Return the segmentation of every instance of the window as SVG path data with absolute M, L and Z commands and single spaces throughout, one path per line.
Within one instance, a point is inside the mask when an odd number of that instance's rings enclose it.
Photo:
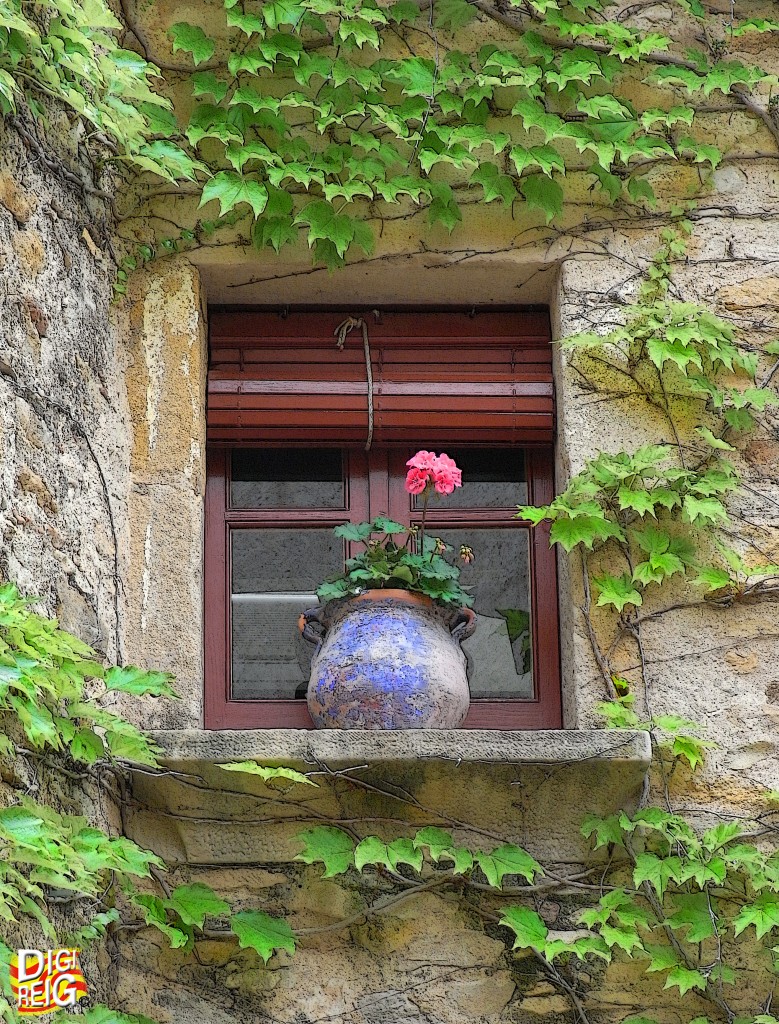
M 479 628 L 465 644 L 473 702 L 465 728 L 555 728 L 561 726 L 555 558 L 542 527 L 534 531 L 511 517 L 518 504 L 551 500 L 552 466 L 549 425 L 550 372 L 546 363 L 546 381 L 529 381 L 532 391 L 549 385 L 549 396 L 532 394 L 517 402 L 517 386 L 538 372 L 526 334 L 517 341 L 516 314 L 504 314 L 500 324 L 513 347 L 524 343 L 524 380 L 517 381 L 516 354 L 497 353 L 494 335 L 480 331 L 467 365 L 430 358 L 430 338 L 451 355 L 452 339 L 431 316 L 388 313 L 386 332 L 371 327 L 374 368 L 374 443 L 367 453 L 356 445 L 365 438 L 367 393 L 362 339 L 353 338 L 347 360 L 339 363 L 329 322 L 325 347 L 313 347 L 305 322 L 291 325 L 297 346 L 273 344 L 271 328 L 279 329 L 271 314 L 233 314 L 212 317 L 206 534 L 206 728 L 311 727 L 304 699 L 312 649 L 299 635 L 296 624 L 300 611 L 317 603 L 315 591 L 321 579 L 340 569 L 349 549 L 332 535 L 335 524 L 386 514 L 406 524 L 419 523 L 422 508 L 403 488 L 407 460 L 418 447 L 444 448 L 463 468 L 463 488 L 428 509 L 428 530 L 451 545 L 470 544 L 477 560 L 463 569 L 462 584 L 472 587 Z M 411 357 L 426 357 L 425 369 L 408 368 Z M 523 429 L 530 444 L 508 443 Z M 409 346 L 411 332 L 424 336 L 421 344 Z M 495 331 L 495 315 L 481 325 Z M 338 323 L 344 314 L 323 314 Z M 444 393 L 438 412 L 434 395 Z M 324 375 L 321 363 L 335 370 Z

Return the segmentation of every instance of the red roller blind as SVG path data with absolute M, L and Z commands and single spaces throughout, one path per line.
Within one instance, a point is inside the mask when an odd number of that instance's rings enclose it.
M 230 442 L 262 441 L 283 444 L 364 445 L 368 427 L 368 388 L 362 330 L 349 332 L 343 350 L 337 349 L 334 331 L 347 316 L 363 316 L 368 326 L 373 378 L 374 445 L 424 442 L 428 444 L 550 444 L 555 429 L 549 322 L 547 312 L 381 312 L 353 309 L 315 312 L 212 312 L 210 319 L 210 355 L 207 416 L 209 441 Z

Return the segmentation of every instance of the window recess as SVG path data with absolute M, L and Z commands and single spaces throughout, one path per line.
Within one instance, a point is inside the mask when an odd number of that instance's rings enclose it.
M 209 436 L 206 532 L 206 724 L 207 728 L 312 727 L 304 701 L 311 649 L 296 634 L 297 613 L 315 603 L 315 587 L 352 553 L 331 535 L 335 524 L 386 514 L 408 525 L 420 522 L 421 509 L 403 488 L 406 460 L 421 446 L 449 452 L 463 469 L 464 488 L 428 509 L 428 530 L 456 548 L 463 542 L 476 550 L 476 562 L 464 568 L 463 581 L 472 587 L 480 629 L 465 645 L 474 700 L 466 728 L 557 728 L 561 727 L 555 559 L 543 526 L 534 530 L 510 517 L 518 504 L 547 502 L 552 496 L 552 387 L 546 314 L 387 314 L 369 327 L 374 383 L 374 443 L 368 454 L 363 449 L 368 421 L 364 355 L 360 331 L 351 335 L 341 353 L 332 332 L 346 314 L 330 311 L 320 314 L 229 313 L 212 315 L 208 410 Z M 379 402 L 403 376 L 409 408 L 400 414 L 394 405 Z M 424 385 L 436 385 L 446 400 L 425 399 Z M 491 402 L 481 414 L 474 408 L 489 395 Z

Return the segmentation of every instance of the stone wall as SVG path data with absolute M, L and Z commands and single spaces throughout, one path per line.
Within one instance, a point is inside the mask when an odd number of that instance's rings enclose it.
M 133 278 L 126 302 L 110 307 L 112 265 L 103 199 L 79 193 L 47 172 L 39 154 L 6 129 L 0 178 L 0 528 L 3 532 L 0 571 L 109 657 L 175 671 L 182 702 L 152 707 L 137 719 L 149 727 L 198 728 L 202 710 L 202 547 L 206 299 L 274 303 L 451 303 L 548 302 L 557 338 L 584 327 L 618 321 L 657 242 L 658 223 L 648 217 L 616 225 L 580 218 L 590 199 L 583 176 L 579 183 L 576 231 L 548 241 L 536 221 L 529 246 L 520 240 L 529 227 L 494 209 L 468 211 L 462 236 L 434 237 L 429 252 L 418 245 L 426 229 L 412 220 L 390 232 L 375 260 L 334 274 L 311 272 L 302 249 L 282 261 L 225 245 L 155 264 Z M 477 908 L 431 891 L 367 922 L 359 913 L 390 886 L 351 875 L 345 888 L 295 861 L 288 837 L 324 812 L 339 819 L 377 818 L 390 833 L 428 819 L 387 789 L 406 789 L 431 812 L 442 812 L 476 842 L 511 839 L 550 859 L 550 818 L 570 820 L 596 807 L 638 800 L 640 784 L 619 789 L 607 767 L 570 783 L 577 770 L 552 764 L 526 771 L 509 764 L 493 775 L 465 760 L 455 783 L 442 783 L 441 763 L 372 768 L 371 780 L 383 793 L 356 796 L 345 775 L 305 804 L 274 849 L 268 843 L 278 801 L 286 817 L 296 817 L 296 795 L 251 783 L 220 784 L 211 760 L 180 757 L 176 784 L 139 777 L 134 792 L 132 834 L 171 858 L 174 881 L 205 880 L 242 907 L 263 906 L 305 931 L 297 956 L 276 955 L 268 965 L 216 934 L 197 944 L 197 957 L 170 950 L 151 928 L 119 935 L 113 993 L 127 1009 L 142 1010 L 165 1024 L 238 1021 L 453 1024 L 476 1020 L 518 1022 L 571 1019 L 569 1003 L 542 978 L 533 960 L 509 954 L 492 903 L 486 925 Z M 776 730 L 779 701 L 775 606 L 757 604 L 727 611 L 703 604 L 646 629 L 649 677 L 655 711 L 688 715 L 703 723 L 718 746 L 699 775 L 677 772 L 672 785 L 705 816 L 756 808 L 762 787 L 779 788 Z M 699 200 L 690 261 L 675 274 L 679 296 L 712 303 L 762 347 L 779 327 L 779 279 L 775 270 L 779 184 L 775 156 L 730 161 L 703 183 L 694 170 L 658 172 L 657 189 L 681 193 L 691 187 Z M 658 440 L 664 428 L 630 400 L 593 403 L 563 355 L 555 355 L 559 417 L 558 470 L 561 485 L 594 452 Z M 566 726 L 581 729 L 598 724 L 593 705 L 605 695 L 583 626 L 579 561 L 560 558 L 560 610 Z M 735 509 L 737 524 L 759 538 L 769 560 L 778 558 L 779 450 L 771 418 L 735 457 L 749 487 Z M 673 992 L 661 999 L 635 968 L 597 968 L 586 981 L 596 996 L 597 1020 L 610 1021 L 651 1009 L 664 1024 L 682 1019 Z M 721 146 L 774 152 L 765 129 L 738 114 L 712 117 L 706 128 Z M 552 927 L 571 928 L 580 897 L 569 892 L 542 900 Z M 563 872 L 574 873 L 583 851 L 562 849 L 554 857 Z M 626 648 L 624 669 L 629 672 L 635 654 Z M 224 758 L 232 756 L 231 738 L 224 737 Z
M 127 514 L 127 473 L 128 429 L 120 333 L 111 308 L 113 264 L 108 247 L 106 203 L 47 171 L 46 150 L 40 152 L 8 126 L 0 128 L 0 493 L 0 574 L 17 582 L 22 592 L 39 597 L 45 610 L 111 658 L 119 655 L 122 609 L 123 543 Z
M 13 580 L 23 594 L 35 599 L 35 610 L 54 617 L 110 660 L 123 659 L 129 440 L 121 324 L 111 306 L 113 274 L 107 200 L 74 183 L 92 180 L 69 141 L 68 126 L 53 114 L 51 128 L 58 140 L 56 153 L 23 121 L 18 131 L 0 121 L 0 537 L 0 581 Z M 95 825 L 116 832 L 122 827 L 110 784 L 50 770 L 34 756 L 2 763 L 0 802 L 4 807 L 24 794 L 66 813 L 84 815 Z M 98 943 L 82 959 L 92 998 L 110 1000 L 117 978 L 106 946 Z M 29 917 L 17 928 L 4 919 L 2 940 L 11 947 L 40 947 L 41 936 Z M 53 906 L 52 918 L 60 930 L 86 923 L 82 906 Z M 57 171 L 62 160 L 72 177 Z

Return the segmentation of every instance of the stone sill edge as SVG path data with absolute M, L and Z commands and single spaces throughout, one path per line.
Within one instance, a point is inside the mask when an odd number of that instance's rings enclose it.
M 485 730 L 419 730 L 389 731 L 272 729 L 264 730 L 214 730 L 187 729 L 154 731 L 149 734 L 163 750 L 162 762 L 171 767 L 182 764 L 219 762 L 250 759 L 275 764 L 323 763 L 333 766 L 426 760 L 462 764 L 558 765 L 568 763 L 627 763 L 639 769 L 648 769 L 651 759 L 651 743 L 647 732 L 635 730 L 533 730 L 511 731 Z

